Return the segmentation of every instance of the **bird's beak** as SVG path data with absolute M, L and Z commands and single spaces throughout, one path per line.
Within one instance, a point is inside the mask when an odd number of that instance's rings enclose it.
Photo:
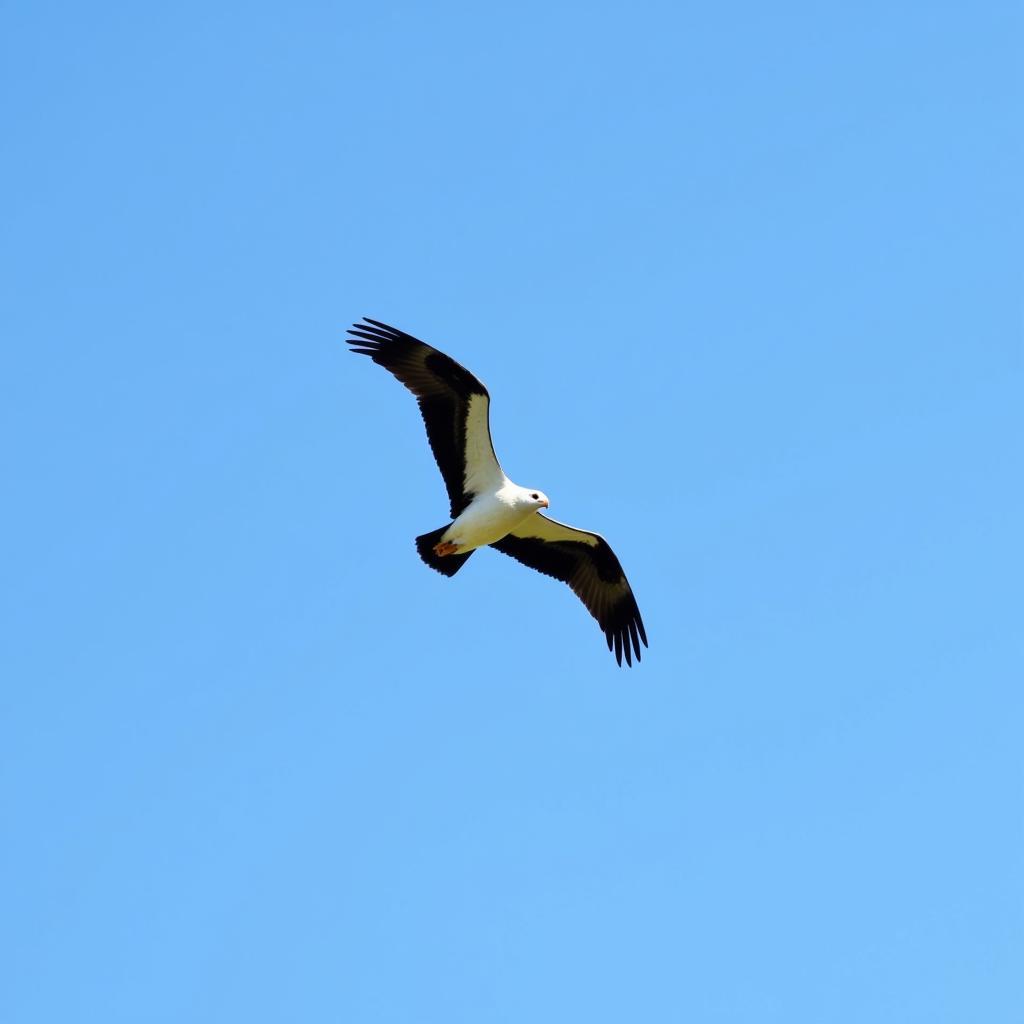
M 547 508 L 549 508 L 549 503 L 547 499 L 545 499 L 540 502 L 540 507 Z

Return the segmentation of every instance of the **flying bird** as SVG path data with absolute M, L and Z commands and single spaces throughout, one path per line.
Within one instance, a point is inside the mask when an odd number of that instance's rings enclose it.
M 364 322 L 353 325 L 346 340 L 355 353 L 365 355 L 392 373 L 417 398 L 430 445 L 449 493 L 451 523 L 415 538 L 418 554 L 427 565 L 446 576 L 454 576 L 478 547 L 490 546 L 533 569 L 567 583 L 597 621 L 620 667 L 624 654 L 628 666 L 641 657 L 641 641 L 647 647 L 647 638 L 637 603 L 617 557 L 602 536 L 555 521 L 539 512 L 550 505 L 544 492 L 516 485 L 503 473 L 494 451 L 489 428 L 489 393 L 482 383 L 468 370 L 443 353 L 404 332 L 366 317 Z

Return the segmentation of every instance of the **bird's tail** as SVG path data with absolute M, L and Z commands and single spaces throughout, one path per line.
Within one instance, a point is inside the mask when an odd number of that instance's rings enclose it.
M 442 536 L 448 528 L 450 523 L 436 530 L 417 537 L 416 542 L 417 551 L 425 564 L 448 577 L 454 576 L 474 552 L 472 550 L 463 554 L 455 554 L 442 556 L 435 553 L 434 548 L 440 541 Z

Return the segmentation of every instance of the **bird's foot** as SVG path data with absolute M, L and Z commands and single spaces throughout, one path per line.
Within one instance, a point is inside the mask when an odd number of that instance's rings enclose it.
M 458 546 L 450 541 L 445 541 L 434 546 L 433 550 L 436 555 L 441 556 L 447 556 L 456 554 L 458 551 Z

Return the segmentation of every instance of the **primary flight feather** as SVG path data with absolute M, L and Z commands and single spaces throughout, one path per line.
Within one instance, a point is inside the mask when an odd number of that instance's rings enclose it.
M 367 317 L 348 331 L 351 348 L 387 369 L 416 396 L 426 428 L 428 439 L 446 486 L 450 502 L 452 523 L 416 538 L 416 547 L 424 563 L 447 576 L 454 576 L 477 547 L 490 546 L 532 568 L 568 584 L 597 621 L 619 664 L 641 658 L 641 642 L 647 647 L 647 639 L 637 603 L 617 557 L 602 536 L 554 521 L 539 512 L 550 505 L 544 492 L 518 486 L 505 476 L 494 452 L 489 429 L 489 395 L 483 384 L 468 370 L 443 353 L 401 331 Z

